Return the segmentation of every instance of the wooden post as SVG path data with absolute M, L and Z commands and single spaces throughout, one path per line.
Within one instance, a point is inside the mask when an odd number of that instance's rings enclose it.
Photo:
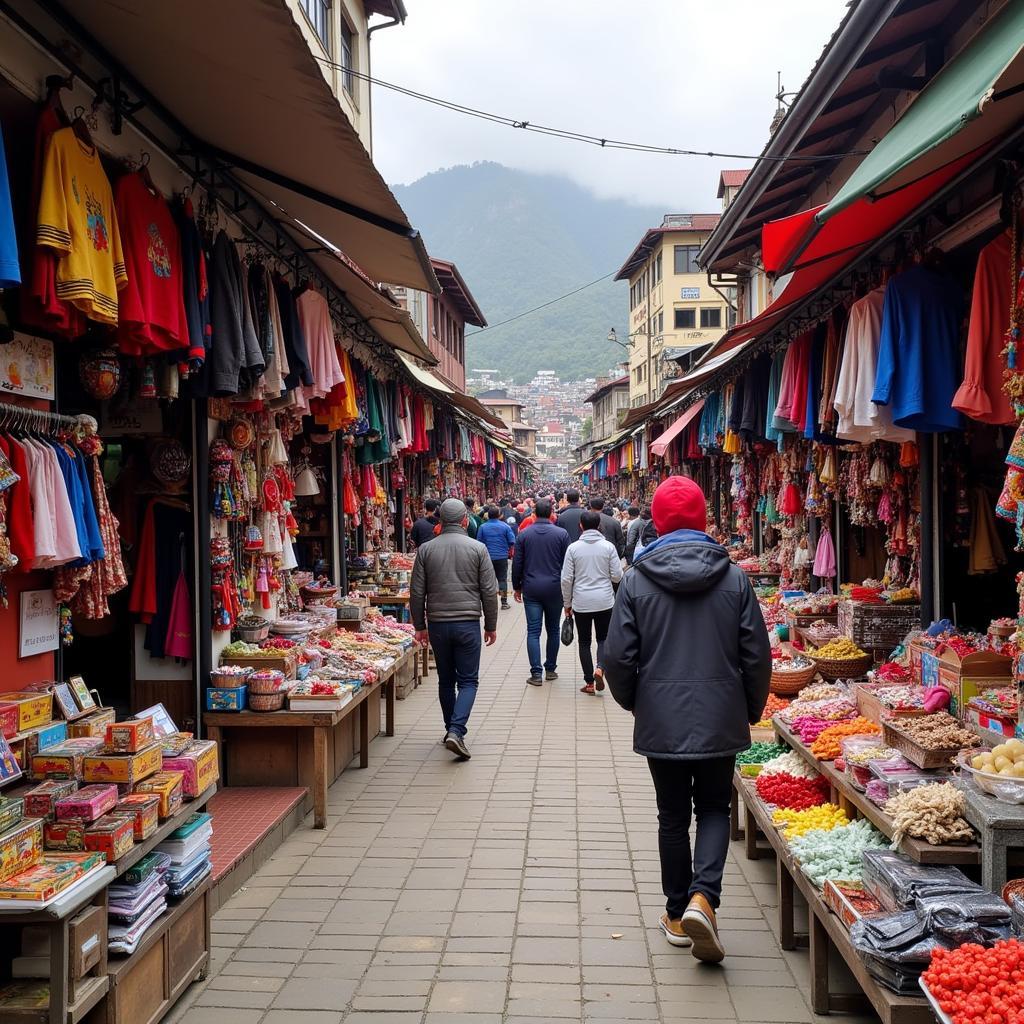
M 369 706 L 368 701 L 364 700 L 359 706 L 358 710 L 359 714 L 360 768 L 367 768 L 369 761 Z M 390 685 L 393 686 L 394 680 L 393 674 Z
M 314 738 L 314 778 L 313 783 L 314 827 L 318 829 L 326 828 L 326 812 L 328 777 L 327 750 L 327 727 L 321 726 L 315 726 L 313 730 Z M 364 713 L 365 701 L 360 710 Z

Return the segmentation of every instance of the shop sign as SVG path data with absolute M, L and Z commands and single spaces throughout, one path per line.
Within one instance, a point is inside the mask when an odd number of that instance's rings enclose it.
M 49 340 L 15 332 L 12 341 L 0 349 L 0 388 L 3 392 L 52 401 L 55 397 L 54 370 L 54 345 Z
M 682 287 L 680 290 L 680 299 L 685 300 L 700 300 L 700 287 Z
M 36 591 L 23 591 L 20 596 L 20 634 L 19 657 L 25 657 L 59 649 L 59 621 L 57 604 L 52 590 L 38 590 Z

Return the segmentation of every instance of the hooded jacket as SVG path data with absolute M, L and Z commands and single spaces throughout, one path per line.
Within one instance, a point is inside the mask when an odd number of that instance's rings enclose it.
M 571 544 L 566 551 L 561 574 L 561 586 L 564 606 L 572 608 L 574 612 L 591 613 L 611 609 L 615 602 L 613 583 L 618 583 L 622 576 L 621 562 L 612 544 L 605 539 L 598 529 L 584 530 L 579 540 Z
M 749 725 L 759 720 L 768 696 L 772 657 L 766 628 L 749 579 L 730 559 L 725 549 L 701 532 L 681 529 L 656 540 L 642 551 L 620 585 L 601 662 L 614 700 L 635 715 L 634 751 L 650 758 L 689 760 L 732 755 L 746 749 L 750 742 Z
M 478 621 L 483 614 L 485 631 L 492 632 L 496 629 L 498 612 L 497 581 L 490 558 L 484 545 L 469 538 L 461 525 L 449 524 L 428 544 L 422 545 L 417 551 L 413 568 L 410 592 L 410 615 L 417 631 L 426 628 L 427 622 L 455 622 Z

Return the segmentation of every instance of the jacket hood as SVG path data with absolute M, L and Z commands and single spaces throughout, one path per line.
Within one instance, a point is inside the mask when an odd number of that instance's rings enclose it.
M 647 547 L 633 565 L 635 570 L 642 573 L 663 589 L 679 593 L 697 593 L 708 589 L 719 582 L 729 570 L 731 562 L 727 550 L 699 531 L 681 530 L 665 536 Z
M 580 541 L 592 544 L 596 543 L 605 539 L 600 530 L 597 529 L 583 530 L 580 535 Z

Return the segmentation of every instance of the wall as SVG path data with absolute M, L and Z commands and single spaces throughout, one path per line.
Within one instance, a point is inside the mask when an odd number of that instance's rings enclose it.
M 25 574 L 15 572 L 3 575 L 8 593 L 8 609 L 0 608 L 0 662 L 3 666 L 3 678 L 0 684 L 0 691 L 15 691 L 30 683 L 56 678 L 55 655 L 51 652 L 38 654 L 25 658 L 18 658 L 20 639 L 20 594 L 24 591 L 50 589 L 52 585 L 52 574 L 45 572 L 33 572 Z
M 464 324 L 456 308 L 446 294 L 438 296 L 426 295 L 426 312 L 427 332 L 425 336 L 429 349 L 439 359 L 439 365 L 433 369 L 458 391 L 465 391 L 465 357 Z M 439 328 L 435 332 L 435 322 Z

